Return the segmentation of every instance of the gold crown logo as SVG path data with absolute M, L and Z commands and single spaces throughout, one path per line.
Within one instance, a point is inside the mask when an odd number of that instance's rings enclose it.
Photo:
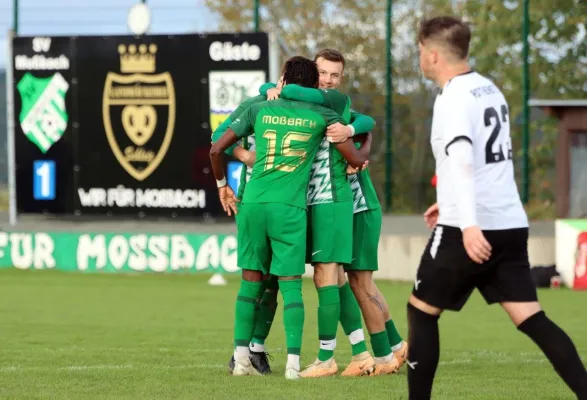
M 120 64 L 121 72 L 126 73 L 148 73 L 155 72 L 156 68 L 156 58 L 157 46 L 153 44 L 148 45 L 142 44 L 137 47 L 136 45 L 132 44 L 128 46 L 122 44 L 117 48 L 120 55 Z

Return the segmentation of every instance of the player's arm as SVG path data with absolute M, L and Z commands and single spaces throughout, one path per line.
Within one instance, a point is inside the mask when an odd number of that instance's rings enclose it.
M 350 108 L 350 98 L 337 90 L 333 89 L 332 90 L 309 88 L 294 84 L 286 84 L 281 91 L 281 98 L 312 103 L 324 106 L 333 110 L 344 118 L 345 111 Z
M 252 105 L 265 100 L 265 96 L 257 96 L 246 100 L 239 105 L 230 115 L 212 134 L 212 143 L 217 142 L 223 135 L 231 124 Z M 255 153 L 245 149 L 237 142 L 225 150 L 225 154 L 232 156 L 238 160 L 250 166 L 252 166 L 251 162 L 254 163 Z
M 211 139 L 212 143 L 214 143 L 218 141 L 224 134 L 232 122 L 232 120 L 230 116 L 224 120 L 217 128 L 212 134 Z M 239 145 L 236 143 L 231 146 L 225 150 L 225 154 L 229 155 L 230 156 L 234 156 L 234 149 Z
M 451 182 L 457 205 L 459 226 L 463 233 L 463 240 L 465 248 L 470 258 L 477 263 L 482 263 L 490 258 L 491 247 L 485 238 L 477 222 L 475 190 L 475 170 L 473 146 L 474 123 L 472 119 L 475 114 L 475 103 L 466 98 L 460 97 L 450 103 L 450 107 L 445 107 L 441 112 L 443 131 L 443 139 L 449 167 L 449 176 L 447 180 Z
M 368 148 L 365 144 L 367 139 L 372 140 L 372 135 L 370 131 L 366 134 L 362 134 L 355 136 L 351 139 L 360 152 L 363 152 L 368 159 L 370 152 L 371 143 L 370 142 Z M 347 175 L 351 175 L 356 174 L 363 170 L 367 168 L 369 161 L 367 160 L 360 168 L 356 168 L 351 166 L 352 165 L 347 165 L 347 170 L 346 168 Z
M 319 89 L 311 88 L 304 87 L 296 84 L 286 84 L 282 89 L 282 97 L 285 99 L 299 101 L 308 102 L 328 107 L 329 103 L 327 99 L 323 94 L 323 91 Z M 341 96 L 344 96 L 337 91 Z
M 351 122 L 350 126 L 352 127 L 353 131 L 353 135 L 357 134 L 365 134 L 371 132 L 374 128 L 376 124 L 375 120 L 371 116 L 364 115 L 351 109 Z
M 372 117 L 361 114 L 353 110 L 350 110 L 351 120 L 349 125 L 345 125 L 338 123 L 329 126 L 327 130 L 327 136 L 329 141 L 335 143 L 344 141 L 349 138 L 358 135 L 365 134 L 372 131 L 375 126 L 375 121 Z
M 349 139 L 344 142 L 340 143 L 333 144 L 336 148 L 343 156 L 349 165 L 355 168 L 361 168 L 367 162 L 369 155 L 371 146 L 372 136 L 370 133 L 366 135 L 365 140 L 359 149 L 357 149 L 353 141 L 354 140 Z
M 362 147 L 359 151 L 352 140 L 347 140 L 341 143 L 332 144 L 343 156 L 350 165 L 355 168 L 360 168 L 367 161 L 370 150 L 371 142 L 371 136 L 368 134 Z M 341 121 L 341 116 L 332 110 L 323 107 L 322 112 L 326 125 L 328 126 Z
M 272 89 L 277 87 L 277 84 L 269 82 L 267 82 L 260 86 L 259 90 L 259 94 L 263 96 L 267 96 L 267 93 L 269 89 Z
M 236 214 L 236 197 L 233 191 L 227 184 L 224 168 L 223 154 L 228 148 L 236 143 L 241 138 L 253 134 L 253 122 L 256 114 L 252 107 L 249 107 L 245 113 L 241 117 L 236 119 L 227 129 L 225 133 L 213 144 L 209 152 L 210 156 L 213 173 L 216 180 L 219 191 L 219 197 L 224 210 L 229 215 Z
M 461 100 L 457 103 L 443 109 L 439 113 L 441 120 L 445 150 L 450 168 L 450 181 L 453 185 L 459 212 L 459 225 L 461 230 L 477 225 L 474 180 L 473 145 L 473 132 L 474 126 L 471 118 L 472 112 L 466 102 Z

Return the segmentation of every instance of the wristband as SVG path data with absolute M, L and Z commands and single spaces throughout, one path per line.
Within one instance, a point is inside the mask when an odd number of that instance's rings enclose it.
M 221 188 L 227 185 L 226 177 L 225 177 L 221 180 L 216 180 L 217 184 L 217 187 L 220 188 Z
M 351 123 L 350 125 L 347 125 L 350 127 L 351 131 L 351 137 L 353 137 L 354 136 L 356 132 L 354 127 Z

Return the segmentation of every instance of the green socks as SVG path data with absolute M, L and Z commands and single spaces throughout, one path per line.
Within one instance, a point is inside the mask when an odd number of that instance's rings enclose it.
M 340 322 L 346 335 L 348 336 L 351 343 L 352 351 L 352 355 L 354 356 L 367 351 L 367 346 L 365 341 L 364 334 L 362 327 L 362 316 L 360 308 L 356 299 L 348 282 L 347 282 L 341 287 L 339 287 L 340 305 Z
M 394 323 L 392 319 L 391 319 L 385 323 L 388 340 L 391 347 L 392 351 L 396 351 L 400 349 L 402 344 L 403 340 L 396 328 Z
M 253 345 L 251 349 L 254 351 L 258 350 L 259 352 L 264 351 L 264 344 L 272 325 L 275 315 L 277 307 L 277 296 L 278 294 L 276 289 L 269 291 L 266 288 L 259 304 L 259 310 L 256 315 L 256 322 L 252 342 Z M 264 289 L 267 285 L 263 285 Z
M 255 317 L 258 297 L 262 287 L 262 282 L 251 282 L 243 280 L 242 279 L 240 288 L 237 297 L 235 311 L 234 343 L 235 347 L 248 347 L 251 339 L 252 338 L 255 325 Z
M 382 331 L 382 332 L 371 334 L 370 337 L 372 347 L 374 356 L 377 358 L 385 357 L 390 355 L 392 351 L 389 343 L 386 331 Z
M 320 344 L 320 349 L 318 355 L 319 361 L 326 361 L 333 357 L 334 350 L 336 346 L 336 333 L 340 316 L 340 299 L 338 285 L 333 285 L 317 289 L 319 302 L 318 309 L 318 332 Z
M 302 297 L 302 282 L 300 278 L 295 280 L 279 280 L 279 286 L 284 302 L 284 322 L 286 338 L 287 351 L 288 355 L 300 355 L 302 340 L 304 320 L 304 307 Z

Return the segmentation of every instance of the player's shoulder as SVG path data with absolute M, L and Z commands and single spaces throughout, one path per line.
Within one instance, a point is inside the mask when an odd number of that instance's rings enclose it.
M 450 80 L 441 91 L 441 100 L 448 101 L 452 103 L 457 102 L 470 102 L 487 95 L 501 95 L 500 89 L 496 86 L 492 80 L 474 71 L 470 71 L 466 73 L 458 75 Z
M 252 97 L 245 100 L 242 104 L 245 105 L 249 106 L 266 101 L 267 100 L 266 96 L 262 95 L 259 95 Z
M 232 116 L 233 118 L 238 117 L 244 112 L 252 109 L 250 108 L 264 101 L 266 101 L 266 97 L 261 95 L 259 95 L 247 99 L 242 102 L 237 109 L 233 112 Z
M 349 99 L 348 95 L 347 95 L 343 93 L 337 89 L 330 89 L 320 88 L 322 89 L 318 89 L 324 96 L 328 98 L 341 99 Z

